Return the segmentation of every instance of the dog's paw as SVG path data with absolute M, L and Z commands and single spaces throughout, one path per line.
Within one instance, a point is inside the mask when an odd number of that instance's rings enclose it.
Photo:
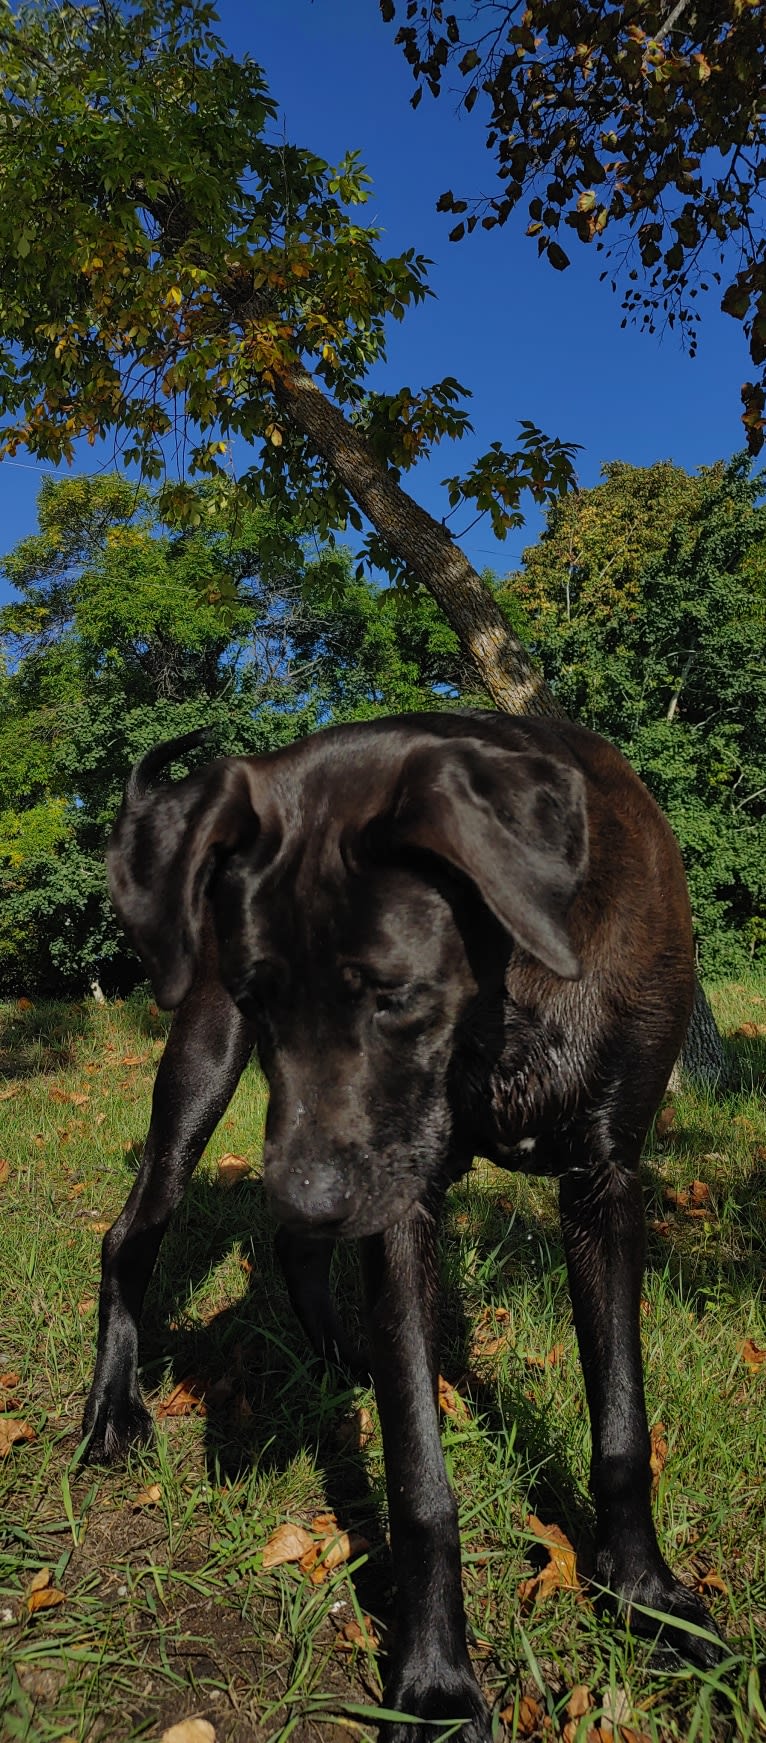
M 86 1406 L 82 1425 L 83 1437 L 90 1436 L 83 1455 L 85 1462 L 102 1465 L 113 1465 L 123 1461 L 132 1447 L 149 1443 L 154 1437 L 153 1421 L 140 1396 L 136 1395 L 117 1401 L 106 1396 L 91 1393 Z
M 442 1739 L 450 1738 L 450 1743 L 492 1743 L 492 1730 L 490 1714 L 480 1690 L 469 1671 L 463 1676 L 451 1670 L 437 1685 L 427 1687 L 420 1681 L 399 1680 L 385 1692 L 383 1705 L 402 1714 L 401 1720 L 383 1722 L 379 1731 L 380 1743 L 438 1743 Z
M 620 1582 L 617 1589 L 619 1611 L 635 1635 L 654 1640 L 660 1654 L 670 1652 L 703 1669 L 714 1668 L 726 1654 L 726 1646 L 717 1625 L 700 1598 L 672 1574 L 671 1570 L 663 1564 L 660 1570 L 641 1573 L 637 1578 Z

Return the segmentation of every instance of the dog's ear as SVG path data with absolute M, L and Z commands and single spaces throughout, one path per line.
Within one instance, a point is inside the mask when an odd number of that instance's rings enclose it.
M 468 876 L 492 913 L 527 952 L 564 979 L 578 979 L 582 968 L 570 938 L 567 922 L 568 909 L 587 872 L 588 842 L 584 777 L 576 767 L 534 750 L 516 752 L 476 740 L 452 739 L 413 752 L 406 762 L 398 788 L 393 823 L 395 841 L 434 854 Z
M 214 763 L 177 783 L 147 791 L 134 773 L 112 835 L 107 856 L 110 892 L 120 920 L 149 973 L 158 1003 L 166 1009 L 176 1009 L 192 984 L 201 938 L 206 887 L 217 856 L 255 841 L 259 828 L 247 765 L 237 758 Z M 161 753 L 151 753 L 156 763 Z

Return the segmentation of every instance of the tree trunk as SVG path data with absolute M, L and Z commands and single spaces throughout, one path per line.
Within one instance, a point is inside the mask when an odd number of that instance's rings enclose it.
M 523 643 L 516 637 L 491 592 L 443 526 L 409 496 L 371 452 L 368 444 L 305 371 L 296 369 L 279 376 L 275 394 L 289 421 L 303 432 L 383 538 L 436 599 L 496 705 L 504 712 L 564 718 L 564 714 Z M 697 980 L 694 1007 L 684 1047 L 675 1071 L 706 1090 L 726 1082 L 728 1070 L 723 1044 L 705 993 Z

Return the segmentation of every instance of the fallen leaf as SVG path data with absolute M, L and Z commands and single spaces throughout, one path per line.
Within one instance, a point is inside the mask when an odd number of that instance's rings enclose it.
M 19 1087 L 15 1085 L 5 1087 L 0 1093 L 0 1101 L 5 1101 L 14 1098 L 19 1092 Z
M 712 1569 L 698 1577 L 695 1581 L 695 1590 L 703 1593 L 707 1591 L 717 1591 L 728 1596 L 729 1592 L 728 1586 L 719 1573 Z
M 144 1507 L 156 1505 L 161 1499 L 162 1491 L 160 1485 L 156 1483 L 138 1492 L 131 1503 L 132 1510 L 137 1511 Z
M 446 1380 L 440 1375 L 438 1379 L 438 1402 L 440 1410 L 445 1414 L 459 1420 L 464 1420 L 468 1414 L 467 1406 L 464 1400 Z
M 684 1189 L 677 1189 L 668 1186 L 663 1189 L 663 1202 L 672 1208 L 683 1209 L 687 1208 L 689 1203 L 689 1193 Z
M 709 1187 L 704 1181 L 694 1179 L 689 1189 L 690 1198 L 693 1204 L 698 1205 L 707 1205 L 711 1203 L 711 1196 Z
M 671 1224 L 666 1220 L 662 1220 L 654 1219 L 649 1222 L 649 1227 L 651 1231 L 662 1236 L 669 1236 Z
M 52 1572 L 49 1567 L 45 1567 L 36 1574 L 30 1583 L 26 1600 L 27 1610 L 31 1615 L 41 1610 L 56 1607 L 65 1601 L 65 1594 L 52 1584 Z
M 79 1301 L 77 1305 L 77 1311 L 80 1316 L 83 1316 L 91 1311 L 96 1306 L 96 1298 L 92 1296 L 86 1296 Z
M 24 1441 L 29 1442 L 35 1440 L 36 1436 L 35 1430 L 24 1420 L 9 1420 L 4 1417 L 0 1419 L 0 1457 L 6 1456 L 14 1444 Z
M 525 1356 L 525 1364 L 529 1367 L 545 1368 L 558 1365 L 564 1356 L 564 1344 L 558 1343 L 545 1355 L 529 1354 Z
M 535 1515 L 529 1515 L 526 1522 L 527 1528 L 548 1550 L 549 1560 L 542 1570 L 530 1579 L 522 1582 L 518 1588 L 518 1596 L 522 1602 L 548 1597 L 551 1592 L 561 1589 L 581 1593 L 581 1586 L 577 1574 L 575 1550 L 561 1529 L 556 1524 L 544 1525 Z
M 88 1093 L 77 1093 L 73 1092 L 70 1097 L 71 1104 L 76 1107 L 84 1106 L 88 1104 L 90 1098 Z
M 20 997 L 15 1004 L 18 1011 L 30 1011 L 34 1009 L 34 1004 L 28 997 Z
M 57 1103 L 68 1103 L 70 1099 L 69 1092 L 54 1084 L 49 1087 L 49 1098 Z
M 370 1411 L 364 1406 L 360 1406 L 338 1426 L 336 1438 L 338 1444 L 345 1449 L 355 1451 L 363 1450 L 374 1436 L 374 1423 Z
M 212 1724 L 205 1720 L 197 1718 L 192 1718 L 180 1722 L 164 1730 L 162 1734 L 161 1743 L 216 1743 L 216 1733 Z
M 16 1412 L 21 1408 L 20 1401 L 16 1395 L 12 1392 L 3 1388 L 0 1392 L 0 1414 L 5 1412 L 12 1413 Z
M 750 1021 L 746 1021 L 732 1032 L 735 1038 L 743 1038 L 752 1039 L 761 1038 L 766 1035 L 766 1024 Z
M 324 1511 L 315 1515 L 310 1522 L 310 1529 L 315 1533 L 322 1534 L 326 1534 L 337 1530 L 338 1523 L 336 1514 L 332 1511 Z
M 159 1405 L 156 1413 L 158 1418 L 186 1416 L 192 1414 L 205 1414 L 205 1389 L 203 1383 L 190 1376 L 177 1383 L 166 1400 Z
M 354 1618 L 350 1619 L 340 1630 L 335 1642 L 336 1649 L 342 1652 L 350 1653 L 357 1649 L 375 1652 L 379 1650 L 380 1640 L 373 1627 L 370 1616 L 364 1615 L 362 1625 Z
M 543 1715 L 542 1705 L 536 1698 L 528 1695 L 523 1695 L 500 1712 L 501 1720 L 515 1729 L 517 1736 L 531 1736 L 540 1725 Z
M 668 1105 L 662 1109 L 657 1116 L 655 1123 L 655 1133 L 658 1138 L 664 1137 L 669 1131 L 675 1122 L 676 1116 L 676 1110 L 674 1106 Z
M 319 1554 L 316 1560 L 312 1561 L 308 1554 L 301 1558 L 300 1566 L 309 1576 L 313 1584 L 321 1584 L 335 1568 L 369 1549 L 369 1541 L 358 1533 L 336 1532 L 319 1544 Z
M 125 1067 L 135 1067 L 147 1063 L 148 1055 L 127 1054 L 120 1059 L 120 1064 Z
M 87 1225 L 90 1232 L 97 1234 L 104 1234 L 113 1226 L 109 1220 L 94 1220 Z
M 652 1475 L 652 1494 L 655 1495 L 658 1489 L 660 1476 L 665 1467 L 668 1454 L 668 1445 L 665 1433 L 665 1427 L 661 1421 L 653 1425 L 650 1435 L 650 1464 Z
M 10 1164 L 8 1160 L 3 1157 L 0 1161 L 0 1185 L 6 1184 L 10 1175 Z
M 236 1185 L 250 1172 L 251 1164 L 245 1157 L 231 1153 L 226 1153 L 219 1159 L 217 1172 L 219 1183 L 226 1188 L 230 1188 Z
M 752 1339 L 746 1339 L 740 1346 L 740 1354 L 747 1367 L 756 1374 L 766 1363 L 766 1350 L 759 1348 Z
M 766 1163 L 766 1145 L 757 1144 L 754 1148 L 754 1159 L 762 1163 Z
M 610 1685 L 604 1692 L 602 1698 L 602 1729 L 606 1728 L 608 1735 L 612 1735 L 626 1723 L 630 1713 L 630 1703 L 627 1691 L 620 1685 Z
M 590 1691 L 586 1685 L 575 1685 L 572 1690 L 566 1708 L 568 1718 L 575 1721 L 586 1714 L 592 1707 L 593 1701 Z
M 0 1374 L 0 1388 L 10 1389 L 18 1385 L 20 1377 L 19 1373 L 15 1371 L 10 1371 Z
M 70 1201 L 80 1197 L 86 1190 L 86 1183 L 79 1182 L 72 1186 L 67 1193 L 67 1200 Z
M 310 1535 L 304 1528 L 285 1522 L 269 1538 L 264 1548 L 262 1565 L 265 1570 L 287 1563 L 299 1562 L 306 1553 L 315 1546 Z

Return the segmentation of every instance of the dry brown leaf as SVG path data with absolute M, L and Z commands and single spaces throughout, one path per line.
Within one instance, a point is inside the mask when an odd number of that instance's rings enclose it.
M 649 1227 L 653 1232 L 662 1236 L 667 1236 L 670 1232 L 670 1223 L 666 1220 L 653 1219 L 649 1223 Z
M 656 1494 L 659 1484 L 659 1480 L 666 1463 L 668 1454 L 668 1445 L 663 1422 L 658 1422 L 651 1428 L 650 1441 L 650 1464 L 652 1475 L 652 1495 Z
M 10 1164 L 8 1160 L 3 1157 L 0 1161 L 0 1185 L 6 1184 L 10 1175 Z
M 92 1221 L 87 1225 L 90 1232 L 97 1234 L 103 1235 L 113 1226 L 109 1220 L 101 1220 L 97 1219 Z
M 758 1144 L 754 1148 L 754 1159 L 761 1163 L 766 1163 L 766 1145 Z
M 8 1371 L 0 1375 L 0 1388 L 10 1389 L 18 1385 L 20 1377 L 19 1373 L 15 1371 Z
M 711 1202 L 711 1196 L 709 1187 L 705 1182 L 697 1179 L 693 1180 L 689 1189 L 690 1200 L 694 1205 L 699 1206 L 709 1205 Z
M 354 1618 L 348 1621 L 340 1630 L 336 1639 L 335 1644 L 337 1650 L 346 1653 L 350 1653 L 357 1649 L 375 1652 L 379 1650 L 380 1640 L 375 1631 L 369 1616 L 365 1614 L 362 1625 Z
M 370 1411 L 364 1406 L 360 1406 L 339 1425 L 336 1436 L 337 1443 L 344 1449 L 355 1451 L 363 1450 L 374 1436 L 374 1423 Z
M 86 1296 L 79 1301 L 77 1305 L 77 1311 L 80 1316 L 83 1316 L 90 1312 L 96 1305 L 96 1298 L 92 1296 Z
M 695 1581 L 695 1589 L 703 1594 L 707 1591 L 717 1591 L 728 1596 L 729 1592 L 728 1586 L 719 1573 L 712 1569 L 697 1577 Z
M 319 1556 L 317 1560 L 306 1565 L 309 1558 L 305 1555 L 301 1560 L 301 1568 L 308 1573 L 313 1584 L 321 1584 L 335 1568 L 369 1549 L 369 1541 L 357 1533 L 337 1532 L 319 1545 Z
M 532 1735 L 538 1729 L 543 1717 L 543 1709 L 541 1704 L 536 1698 L 529 1695 L 523 1695 L 500 1712 L 500 1719 L 512 1728 L 515 1722 L 516 1735 L 524 1737 Z
M 213 1725 L 204 1719 L 192 1718 L 176 1723 L 162 1732 L 161 1743 L 216 1743 L 216 1733 Z
M 524 1357 L 526 1366 L 543 1369 L 558 1365 L 564 1356 L 564 1344 L 558 1343 L 545 1355 L 529 1354 Z
M 338 1524 L 336 1514 L 332 1511 L 322 1511 L 314 1516 L 310 1522 L 310 1528 L 312 1532 L 325 1535 L 337 1531 Z
M 100 1113 L 95 1116 L 94 1123 L 96 1127 L 100 1127 L 105 1123 L 106 1119 L 106 1115 L 104 1113 Z
M 740 1355 L 749 1370 L 755 1373 L 759 1372 L 766 1362 L 766 1350 L 759 1348 L 752 1339 L 746 1339 L 740 1346 Z
M 750 1021 L 746 1021 L 733 1031 L 734 1038 L 741 1038 L 754 1039 L 766 1036 L 766 1024 Z
M 67 1193 L 67 1200 L 71 1201 L 81 1196 L 86 1190 L 86 1183 L 79 1182 L 72 1186 Z
M 6 1456 L 14 1444 L 22 1442 L 30 1442 L 36 1439 L 36 1432 L 25 1420 L 12 1420 L 2 1417 L 0 1421 L 0 1457 Z
M 49 1098 L 57 1103 L 68 1103 L 70 1099 L 69 1092 L 59 1086 L 54 1084 L 49 1087 Z
M 70 1097 L 71 1104 L 76 1107 L 86 1106 L 90 1098 L 89 1093 L 77 1093 L 73 1092 Z
M 225 1153 L 219 1160 L 217 1169 L 219 1184 L 227 1188 L 233 1187 L 249 1174 L 251 1165 L 247 1158 L 233 1153 Z
M 306 1553 L 315 1546 L 309 1533 L 302 1527 L 285 1522 L 269 1538 L 264 1548 L 262 1565 L 265 1570 L 287 1563 L 299 1562 Z
M 145 1507 L 156 1505 L 161 1499 L 162 1492 L 160 1484 L 155 1483 L 138 1492 L 131 1503 L 132 1510 L 137 1511 Z
M 17 1411 L 21 1408 L 20 1401 L 14 1393 L 4 1388 L 0 1388 L 0 1413 L 5 1412 L 11 1413 Z
M 53 1585 L 52 1570 L 48 1567 L 44 1567 L 35 1575 L 30 1583 L 27 1594 L 26 1602 L 29 1613 L 33 1614 L 40 1610 L 55 1607 L 64 1602 L 65 1594 Z
M 19 1086 L 15 1085 L 10 1085 L 0 1091 L 0 1101 L 4 1101 L 12 1099 L 19 1093 Z
M 120 1059 L 120 1064 L 125 1067 L 135 1067 L 146 1063 L 149 1055 L 126 1054 Z
M 159 1405 L 156 1413 L 158 1418 L 186 1416 L 192 1414 L 206 1414 L 204 1383 L 190 1375 L 175 1386 L 167 1399 Z
M 464 1400 L 446 1380 L 440 1375 L 438 1381 L 438 1401 L 440 1410 L 445 1414 L 459 1420 L 464 1420 L 468 1414 L 467 1406 Z
M 20 997 L 16 1002 L 16 1008 L 20 1011 L 30 1011 L 35 1008 L 33 1003 L 28 997 Z
M 531 1579 L 523 1579 L 518 1589 L 518 1597 L 524 1602 L 550 1597 L 551 1591 L 576 1591 L 580 1596 L 582 1589 L 578 1577 L 578 1557 L 559 1525 L 546 1525 L 531 1512 L 527 1521 L 527 1529 L 545 1545 L 550 1558 L 542 1570 Z
M 657 1116 L 655 1124 L 655 1133 L 658 1138 L 662 1138 L 669 1132 L 675 1121 L 676 1117 L 676 1110 L 674 1106 L 668 1105 L 662 1109 Z
M 594 1704 L 590 1691 L 586 1685 L 575 1685 L 572 1690 L 566 1708 L 568 1718 L 575 1721 L 586 1714 Z
M 549 1560 L 539 1573 L 518 1585 L 518 1595 L 522 1603 L 548 1597 L 554 1590 L 571 1590 L 581 1594 L 581 1587 L 577 1572 L 575 1550 L 561 1529 L 556 1524 L 544 1525 L 535 1515 L 529 1515 L 526 1522 L 527 1528 L 548 1550 Z
M 620 1685 L 611 1685 L 603 1692 L 602 1703 L 603 1716 L 602 1721 L 602 1730 L 606 1729 L 608 1735 L 612 1736 L 615 1732 L 619 1732 L 626 1723 L 630 1714 L 630 1701 L 626 1690 Z

